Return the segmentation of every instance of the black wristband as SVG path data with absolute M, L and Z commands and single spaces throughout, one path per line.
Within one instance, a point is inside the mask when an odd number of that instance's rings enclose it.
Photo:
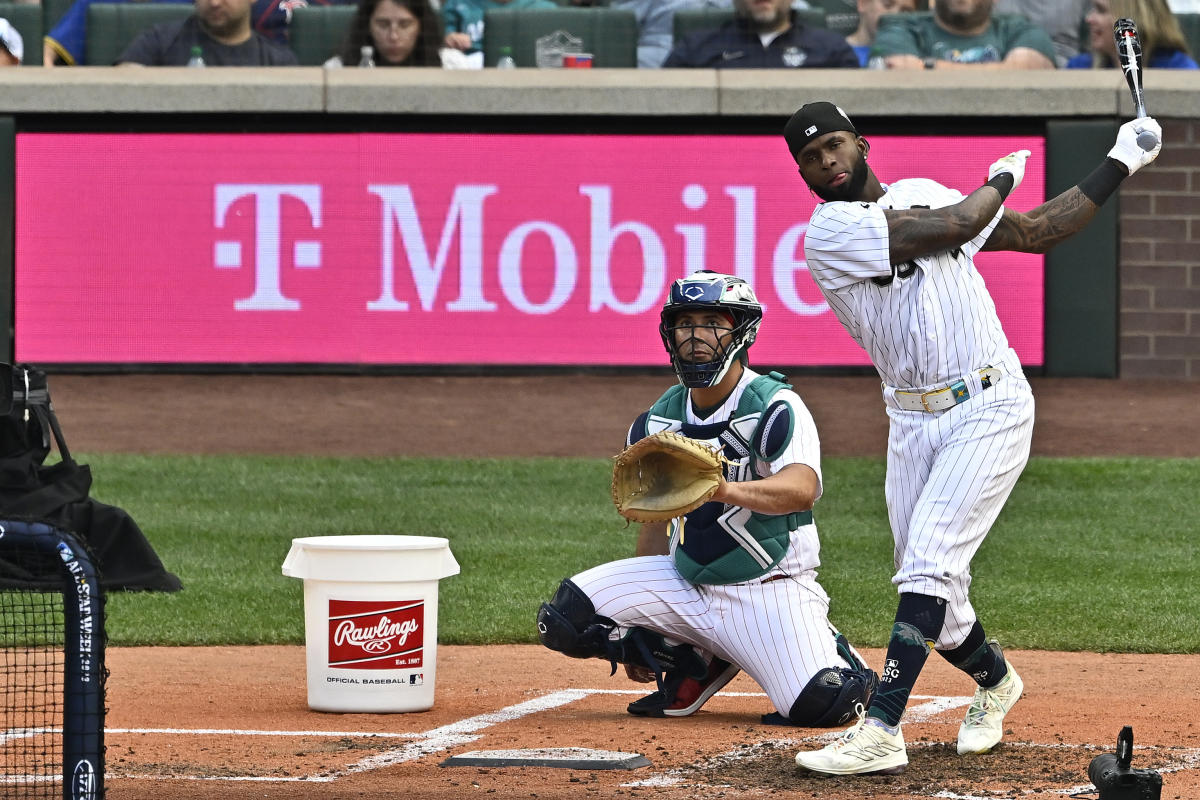
M 1127 169 L 1124 165 L 1112 158 L 1106 158 L 1094 171 L 1076 185 L 1080 191 L 1090 200 L 1098 206 L 1102 205 L 1128 175 Z
M 1012 173 L 1005 171 L 988 180 L 985 185 L 995 188 L 1000 194 L 1002 203 L 1015 187 L 1015 179 Z

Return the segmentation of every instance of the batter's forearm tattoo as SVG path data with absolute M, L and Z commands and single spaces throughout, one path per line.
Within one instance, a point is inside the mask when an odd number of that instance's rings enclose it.
M 1083 229 L 1094 217 L 1099 207 L 1076 187 L 1071 188 L 1024 216 L 1007 209 L 983 249 L 988 250 L 1006 250 L 1035 253 L 1043 253 Z
M 934 252 L 951 249 L 969 241 L 981 231 L 997 210 L 999 195 L 988 186 L 970 195 L 958 204 L 933 210 L 915 206 L 910 209 L 885 211 L 889 224 L 889 250 L 892 263 L 900 263 Z

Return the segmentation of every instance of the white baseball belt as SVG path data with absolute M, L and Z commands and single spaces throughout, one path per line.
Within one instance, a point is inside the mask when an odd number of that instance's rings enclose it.
M 905 410 L 935 413 L 945 410 L 966 401 L 972 396 L 965 378 L 956 381 L 945 387 L 925 392 L 912 392 L 897 390 L 893 393 L 896 405 Z M 985 390 L 1000 380 L 1004 373 L 998 368 L 989 366 L 976 371 L 981 387 Z

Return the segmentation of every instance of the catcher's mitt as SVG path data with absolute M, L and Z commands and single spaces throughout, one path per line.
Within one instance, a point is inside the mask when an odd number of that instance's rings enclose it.
M 710 446 L 677 433 L 664 431 L 646 437 L 628 447 L 614 459 L 612 486 L 613 501 L 619 513 L 628 520 L 639 522 L 661 522 L 686 514 L 709 500 L 719 486 L 725 457 Z

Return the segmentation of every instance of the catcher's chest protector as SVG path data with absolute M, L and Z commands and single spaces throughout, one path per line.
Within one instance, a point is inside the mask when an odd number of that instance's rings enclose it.
M 775 516 L 710 502 L 671 523 L 671 547 L 675 565 L 684 579 L 697 584 L 725 584 L 742 582 L 763 576 L 781 560 L 788 549 L 791 531 L 812 521 L 811 511 Z M 754 378 L 744 391 L 730 420 L 698 425 L 686 422 L 687 388 L 677 384 L 666 392 L 639 421 L 646 429 L 635 432 L 632 441 L 662 430 L 675 430 L 691 438 L 716 443 L 733 465 L 728 480 L 758 480 L 757 463 L 776 459 L 790 441 L 794 422 L 788 405 L 782 401 L 772 404 L 771 399 L 780 389 L 791 388 L 782 374 L 774 372 Z

